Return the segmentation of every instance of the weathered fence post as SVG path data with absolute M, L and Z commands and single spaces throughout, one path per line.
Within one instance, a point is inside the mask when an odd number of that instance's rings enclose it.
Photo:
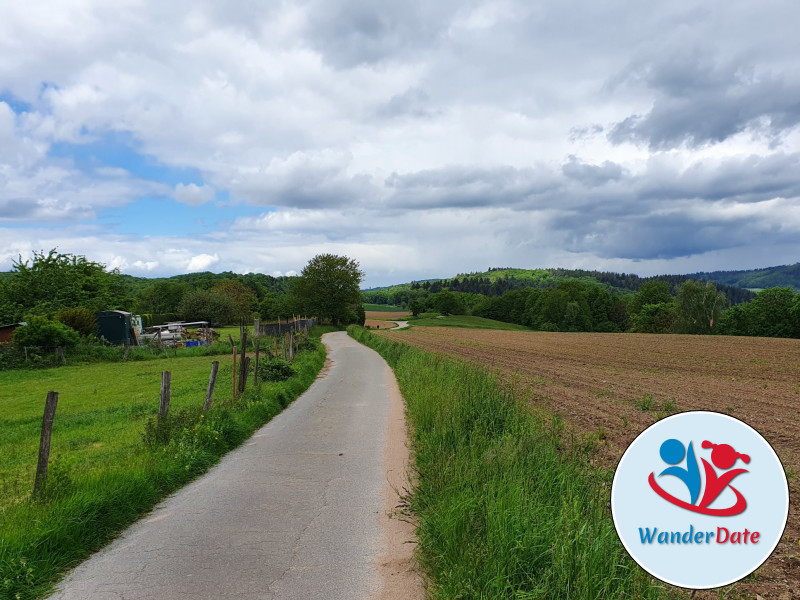
M 170 399 L 171 377 L 171 371 L 162 371 L 162 378 L 158 419 L 163 421 L 167 416 L 169 411 Z
M 38 495 L 46 483 L 49 459 L 52 430 L 54 419 L 58 401 L 58 392 L 50 391 L 47 394 L 42 426 L 39 453 L 33 493 L 34 498 Z
M 231 334 L 229 333 L 228 335 L 231 346 L 234 346 L 234 342 Z
M 240 366 L 241 371 L 239 380 L 238 389 L 240 395 L 244 393 L 246 389 L 247 379 L 247 373 L 249 369 L 250 362 L 250 358 L 243 354 L 241 361 Z
M 127 360 L 130 350 L 130 344 L 126 343 L 123 357 L 123 362 Z
M 258 383 L 259 356 L 260 352 L 260 337 L 256 337 L 254 343 L 255 357 L 253 377 L 253 382 L 254 386 L 259 384 Z
M 256 337 L 260 335 L 260 319 L 256 318 L 254 320 L 254 334 Z
M 236 397 L 236 384 L 237 362 L 237 350 L 236 346 L 233 346 L 233 368 L 232 385 L 232 389 L 233 399 L 237 398 Z
M 204 405 L 204 411 L 208 411 L 211 409 L 214 389 L 219 367 L 219 361 L 213 361 L 208 385 L 207 393 Z
M 247 377 L 249 365 L 249 359 L 246 355 L 247 351 L 247 331 L 242 327 L 240 331 L 240 341 L 242 348 L 242 354 L 239 368 L 238 389 L 239 395 L 245 392 L 247 381 Z

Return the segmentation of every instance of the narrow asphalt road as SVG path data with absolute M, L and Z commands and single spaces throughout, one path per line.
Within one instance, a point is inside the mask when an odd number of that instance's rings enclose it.
M 349 338 L 343 331 L 324 335 L 332 367 L 302 396 L 208 473 L 158 505 L 151 514 L 128 529 L 120 538 L 77 568 L 60 584 L 52 598 L 67 600 L 208 599 L 361 599 L 379 593 L 381 582 L 375 562 L 387 550 L 377 518 L 384 507 L 380 491 L 385 481 L 384 461 L 389 401 L 386 363 L 374 352 Z

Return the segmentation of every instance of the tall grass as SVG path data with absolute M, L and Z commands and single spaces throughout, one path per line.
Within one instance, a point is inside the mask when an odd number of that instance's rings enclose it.
M 657 584 L 630 559 L 616 536 L 610 514 L 610 474 L 590 469 L 583 450 L 562 440 L 558 419 L 534 416 L 517 400 L 502 389 L 494 378 L 476 368 L 374 336 L 362 328 L 350 327 L 349 335 L 378 351 L 393 368 L 407 404 L 417 479 L 410 506 L 418 518 L 419 558 L 432 583 L 432 598 L 459 598 L 570 599 L 667 598 L 678 593 Z
M 312 350 L 299 353 L 294 363 L 295 375 L 285 382 L 261 384 L 234 401 L 218 386 L 217 403 L 205 416 L 200 410 L 209 366 L 205 362 L 199 390 L 194 390 L 191 407 L 179 390 L 173 390 L 175 407 L 166 426 L 167 435 L 155 441 L 146 417 L 156 411 L 155 401 L 144 411 L 138 398 L 105 400 L 98 396 L 76 400 L 57 415 L 53 441 L 56 458 L 52 461 L 44 496 L 34 501 L 29 496 L 30 473 L 26 471 L 24 492 L 3 486 L 4 499 L 0 504 L 0 599 L 29 600 L 45 595 L 59 576 L 105 544 L 164 497 L 211 467 L 228 451 L 237 446 L 309 387 L 325 362 L 325 349 L 317 340 L 325 328 L 311 332 L 316 341 Z M 36 426 L 29 427 L 31 419 L 41 424 L 41 416 L 29 417 L 20 403 L 15 411 L 0 420 L 0 432 L 19 437 L 39 434 Z M 69 373 L 69 369 L 57 369 L 59 377 Z M 183 359 L 172 366 L 177 372 Z M 221 371 L 219 386 L 226 383 Z M 18 439 L 23 446 L 31 440 Z M 187 366 L 198 359 L 188 358 Z

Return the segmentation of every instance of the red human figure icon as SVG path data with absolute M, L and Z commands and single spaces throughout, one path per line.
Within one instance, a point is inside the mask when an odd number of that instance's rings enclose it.
M 706 482 L 704 494 L 699 506 L 704 508 L 711 504 L 736 476 L 749 471 L 745 469 L 736 469 L 726 472 L 719 476 L 714 469 L 705 459 L 701 459 L 705 470 Z M 741 459 L 745 464 L 749 464 L 751 458 L 746 454 L 738 453 L 729 444 L 714 444 L 706 440 L 700 445 L 705 449 L 712 448 L 711 459 L 714 465 L 720 469 L 728 469 L 734 465 L 737 459 Z M 746 501 L 737 489 L 730 486 L 737 498 L 737 504 L 731 509 L 740 509 L 730 514 L 738 514 L 746 508 Z

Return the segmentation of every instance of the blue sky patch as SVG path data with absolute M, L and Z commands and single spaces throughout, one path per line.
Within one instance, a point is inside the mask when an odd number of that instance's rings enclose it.
M 187 167 L 172 167 L 161 164 L 155 157 L 138 152 L 135 148 L 139 145 L 129 134 L 109 133 L 94 142 L 83 144 L 60 142 L 53 143 L 49 153 L 52 157 L 72 159 L 78 169 L 91 176 L 97 168 L 112 167 L 124 169 L 136 177 L 173 185 L 194 183 L 198 185 L 204 184 L 199 169 Z

